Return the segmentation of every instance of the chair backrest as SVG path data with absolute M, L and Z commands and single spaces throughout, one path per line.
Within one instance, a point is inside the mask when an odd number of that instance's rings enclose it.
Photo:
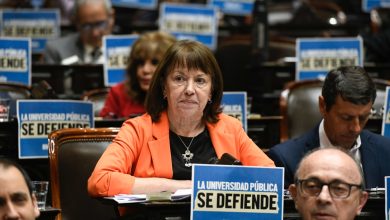
M 322 117 L 319 111 L 318 102 L 318 98 L 321 94 L 323 82 L 324 81 L 317 79 L 311 80 L 294 81 L 287 84 L 285 88 L 282 92 L 279 100 L 281 114 L 282 116 L 280 134 L 280 141 L 282 142 L 287 140 L 291 138 L 297 137 L 302 134 L 314 127 L 321 119 Z
M 0 82 L 0 99 L 9 99 L 10 101 L 10 117 L 16 117 L 16 101 L 19 99 L 27 99 L 31 98 L 31 89 L 29 86 L 21 84 L 8 82 Z
M 97 89 L 91 90 L 87 92 L 82 96 L 82 100 L 89 101 L 90 101 L 93 103 L 94 115 L 96 117 L 98 117 L 100 112 L 104 106 L 105 101 L 107 96 L 109 92 L 109 88 L 101 88 Z
M 70 128 L 55 131 L 49 134 L 49 146 L 50 172 L 52 196 L 52 207 L 61 209 L 58 219 L 68 220 L 101 219 L 103 220 L 115 218 L 115 211 L 112 206 L 103 205 L 96 199 L 89 197 L 87 190 L 87 181 L 101 155 L 119 131 L 119 128 Z
M 287 83 L 285 88 L 282 92 L 280 98 L 280 109 L 282 117 L 280 132 L 280 141 L 282 142 L 299 136 L 311 129 L 322 119 L 322 117 L 319 111 L 318 97 L 320 96 L 322 91 L 323 81 L 319 79 L 313 80 L 294 81 Z M 388 80 L 378 79 L 373 79 L 376 86 L 377 96 L 374 104 L 373 105 L 373 113 L 379 117 L 383 114 L 383 110 L 385 99 L 386 87 L 390 86 L 390 82 Z
M 386 92 L 386 87 L 389 86 L 390 86 L 390 81 L 382 79 L 373 79 L 376 85 L 376 92 L 377 96 L 375 102 L 373 106 L 373 110 L 374 116 L 381 117 L 382 117 L 383 111 L 384 111 L 384 107 Z
M 31 97 L 31 88 L 28 86 L 21 84 L 6 82 L 0 82 L 0 93 L 7 93 L 8 97 L 11 99 L 26 99 Z

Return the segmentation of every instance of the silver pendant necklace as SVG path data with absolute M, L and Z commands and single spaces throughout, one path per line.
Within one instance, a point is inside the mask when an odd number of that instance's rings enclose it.
M 185 147 L 186 149 L 184 154 L 182 154 L 183 159 L 185 160 L 185 166 L 187 167 L 191 167 L 191 165 L 192 165 L 190 161 L 193 158 L 194 154 L 188 149 L 190 148 L 193 141 L 195 137 L 192 137 L 192 138 L 188 146 L 186 145 L 179 135 L 176 134 L 182 143 Z

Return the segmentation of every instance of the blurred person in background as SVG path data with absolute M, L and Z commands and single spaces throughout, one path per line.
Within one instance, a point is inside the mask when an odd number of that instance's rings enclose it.
M 144 104 L 147 92 L 151 83 L 151 80 L 158 64 L 166 51 L 176 40 L 172 35 L 162 32 L 149 32 L 140 36 L 131 47 L 126 73 L 126 77 L 125 81 L 112 87 L 107 97 L 103 108 L 100 113 L 100 116 L 106 118 L 126 118 L 135 115 L 141 114 L 145 112 Z
M 61 64 L 66 65 L 78 63 L 81 64 L 102 64 L 104 60 L 103 58 L 101 49 L 103 36 L 111 34 L 114 26 L 114 9 L 112 8 L 110 0 L 77 0 L 74 2 L 73 17 L 73 22 L 77 29 L 77 33 L 70 34 L 64 37 L 47 42 L 43 55 L 43 62 L 50 64 Z

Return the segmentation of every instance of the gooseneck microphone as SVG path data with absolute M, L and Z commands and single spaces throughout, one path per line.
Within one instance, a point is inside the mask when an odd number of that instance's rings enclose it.
M 241 161 L 237 159 L 230 154 L 228 153 L 224 153 L 221 157 L 220 159 L 214 157 L 209 160 L 209 164 L 213 164 L 230 165 L 242 165 Z

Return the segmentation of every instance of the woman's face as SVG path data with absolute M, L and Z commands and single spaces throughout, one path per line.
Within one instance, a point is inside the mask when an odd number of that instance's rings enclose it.
M 164 96 L 166 96 L 168 104 L 168 111 L 172 115 L 184 117 L 191 117 L 195 116 L 201 118 L 203 115 L 203 111 L 208 102 L 211 98 L 212 84 L 211 76 L 205 73 L 200 70 L 189 70 L 186 68 L 176 68 L 171 72 L 169 73 L 166 80 L 164 92 Z
M 153 75 L 156 69 L 158 62 L 158 60 L 154 59 L 147 59 L 142 62 L 139 63 L 137 67 L 137 79 L 139 83 L 140 87 L 143 91 L 147 91 L 149 88 L 151 81 Z

